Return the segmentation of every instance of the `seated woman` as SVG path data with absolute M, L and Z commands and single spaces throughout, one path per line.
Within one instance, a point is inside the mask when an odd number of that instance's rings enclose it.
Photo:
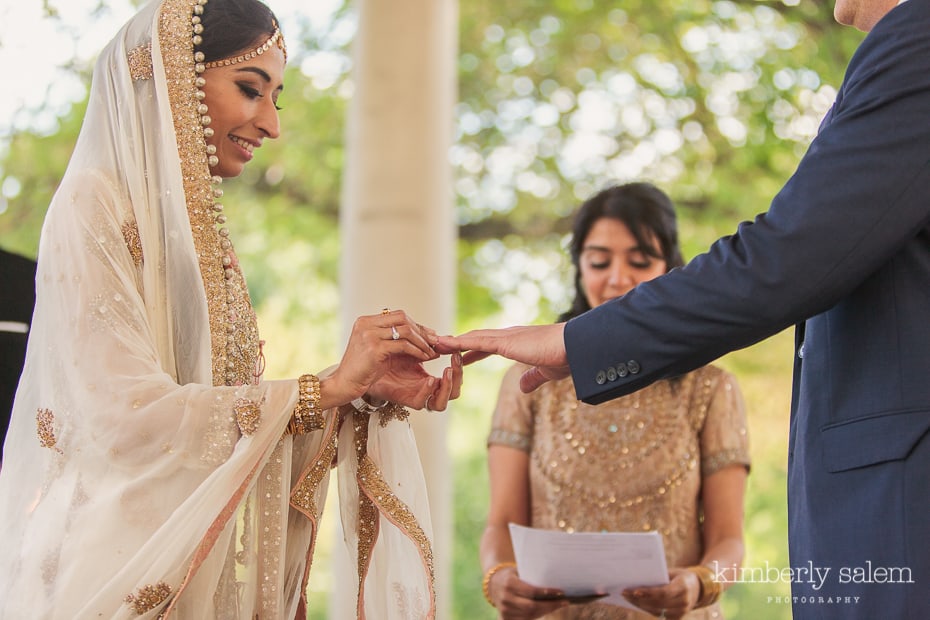
M 529 395 L 520 391 L 519 380 L 527 366 L 515 365 L 503 380 L 488 442 L 491 499 L 487 524 L 481 543 L 485 595 L 503 618 L 604 619 L 686 618 L 690 620 L 722 618 L 717 599 L 726 585 L 712 580 L 716 567 L 738 566 L 742 560 L 743 496 L 749 464 L 748 441 L 743 400 L 733 377 L 715 366 L 706 366 L 681 377 L 658 382 L 631 395 L 593 406 L 577 401 L 571 378 L 548 382 Z M 648 183 L 634 183 L 605 189 L 585 202 L 576 215 L 570 251 L 576 272 L 574 305 L 558 321 L 563 321 L 625 294 L 637 285 L 683 264 L 673 207 L 667 195 Z M 572 605 L 563 598 L 542 600 L 552 589 L 523 582 L 517 573 L 508 527 L 510 522 L 539 528 L 572 531 L 659 531 L 663 537 L 670 582 L 665 586 L 636 587 L 623 595 L 643 612 L 595 603 Z

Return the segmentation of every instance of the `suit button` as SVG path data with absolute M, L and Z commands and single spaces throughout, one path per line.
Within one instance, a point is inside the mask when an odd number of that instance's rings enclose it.
M 640 372 L 641 368 L 638 362 L 634 360 L 627 361 L 627 366 L 631 374 L 636 374 Z
M 799 347 L 797 355 L 798 355 L 798 358 L 802 359 L 804 358 L 805 348 L 804 343 L 802 343 Z
M 606 377 L 607 379 L 606 373 L 602 370 L 596 374 L 595 382 L 596 381 L 598 385 L 603 385 L 606 381 Z
M 607 379 L 612 382 L 616 380 L 618 377 L 618 375 L 616 371 L 613 367 L 609 367 L 607 370 Z
M 625 377 L 629 374 L 629 369 L 625 363 L 622 362 L 617 364 L 616 369 L 617 374 L 620 378 Z

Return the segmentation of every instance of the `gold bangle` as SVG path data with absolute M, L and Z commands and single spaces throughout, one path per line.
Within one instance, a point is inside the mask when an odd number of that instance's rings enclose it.
M 489 588 L 490 581 L 496 572 L 505 568 L 516 568 L 517 566 L 516 562 L 509 561 L 499 563 L 491 567 L 484 575 L 482 583 L 482 589 L 484 596 L 490 605 L 496 608 L 496 606 L 490 597 Z
M 715 603 L 719 598 L 723 589 L 721 583 L 715 580 L 713 571 L 708 567 L 701 565 L 697 565 L 686 568 L 698 577 L 700 584 L 700 593 L 695 608 L 700 608 L 709 606 Z
M 294 408 L 291 420 L 286 429 L 285 434 L 304 434 L 324 428 L 322 412 L 320 405 L 321 394 L 320 389 L 320 382 L 317 376 L 310 374 L 304 374 L 298 380 L 298 401 Z

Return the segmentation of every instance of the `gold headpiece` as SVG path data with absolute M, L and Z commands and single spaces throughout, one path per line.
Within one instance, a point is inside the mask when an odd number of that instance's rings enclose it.
M 286 47 L 282 33 L 275 22 L 275 28 L 271 36 L 260 46 L 250 52 L 237 56 L 204 63 L 206 69 L 224 66 L 229 66 L 250 60 L 255 57 L 261 55 L 276 45 L 283 53 L 286 62 L 287 56 Z

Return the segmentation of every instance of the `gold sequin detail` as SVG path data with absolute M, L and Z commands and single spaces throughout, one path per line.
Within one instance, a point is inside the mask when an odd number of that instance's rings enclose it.
M 132 220 L 124 222 L 122 226 L 122 233 L 128 249 L 135 265 L 140 266 L 143 262 L 143 251 L 136 221 Z
M 379 423 L 381 427 L 386 427 L 389 422 L 396 421 L 404 421 L 408 419 L 410 414 L 406 408 L 396 403 L 390 402 L 379 411 Z
M 324 441 L 324 445 L 311 467 L 300 478 L 300 482 L 296 485 L 291 494 L 290 503 L 306 515 L 315 520 L 319 514 L 316 499 L 316 494 L 323 479 L 329 471 L 332 462 L 336 455 L 337 439 L 334 429 L 338 427 L 337 422 L 330 431 L 329 435 Z
M 377 527 L 378 512 L 384 512 L 388 517 L 415 545 L 429 573 L 431 598 L 434 598 L 435 576 L 432 543 L 407 505 L 394 494 L 380 472 L 367 455 L 359 460 L 358 478 L 360 490 L 370 499 L 375 510 L 372 516 L 360 509 L 359 513 L 360 527 L 367 521 L 366 527 L 372 528 L 372 520 Z M 361 566 L 363 536 L 359 531 L 359 557 Z M 370 547 L 365 553 L 370 554 Z
M 45 408 L 41 408 L 37 410 L 36 418 L 37 432 L 40 445 L 45 448 L 54 449 L 59 452 L 61 451 L 56 447 L 57 443 L 57 438 L 55 434 L 54 425 L 55 420 L 53 412 L 49 409 Z
M 151 52 L 151 42 L 131 49 L 127 53 L 127 60 L 130 71 L 130 75 L 133 80 L 145 80 L 152 79 L 153 75 L 153 66 Z
M 308 433 L 324 428 L 324 420 L 319 405 L 321 396 L 319 379 L 313 374 L 303 374 L 298 380 L 298 400 L 292 414 L 292 420 L 287 429 L 287 434 L 299 434 Z
M 159 37 L 175 131 L 190 224 L 208 305 L 214 385 L 244 385 L 252 382 L 258 356 L 258 333 L 248 291 L 238 264 L 224 265 L 224 259 L 230 260 L 231 241 L 216 229 L 212 177 L 208 165 L 204 134 L 197 93 L 193 41 L 192 6 L 197 3 L 188 0 L 164 0 L 159 19 Z
M 372 501 L 365 494 L 359 493 L 358 524 L 357 568 L 359 583 L 359 593 L 358 604 L 360 611 L 363 607 L 364 593 L 364 581 L 368 571 L 375 542 L 377 538 L 380 518 L 378 509 Z M 360 462 L 359 477 L 363 476 Z
M 707 477 L 725 468 L 735 464 L 745 465 L 748 469 L 748 461 L 745 450 L 741 449 L 728 449 L 703 458 L 701 462 L 701 472 L 703 477 Z
M 494 427 L 489 434 L 487 445 L 504 445 L 510 447 L 529 453 L 532 447 L 532 439 L 527 435 Z
M 745 433 L 745 414 L 734 389 L 725 389 L 733 381 L 719 369 L 708 366 L 673 381 L 662 381 L 635 393 L 593 407 L 577 401 L 571 381 L 550 382 L 532 394 L 517 396 L 516 374 L 509 377 L 502 398 L 503 408 L 495 412 L 494 429 L 488 443 L 527 450 L 529 462 L 532 525 L 567 531 L 660 531 L 670 558 L 700 558 L 699 528 L 701 481 L 712 470 L 734 464 L 748 464 L 749 456 Z
M 147 585 L 141 588 L 134 594 L 128 594 L 124 600 L 129 605 L 137 615 L 142 615 L 151 610 L 156 608 L 169 598 L 172 592 L 171 586 L 163 582 L 159 582 L 154 585 Z
M 252 435 L 257 429 L 261 420 L 261 408 L 260 404 L 252 400 L 244 398 L 238 398 L 234 404 L 234 409 L 237 424 L 243 435 Z
M 364 581 L 377 533 L 381 511 L 416 545 L 421 558 L 428 570 L 429 578 L 430 599 L 435 601 L 435 575 L 432 543 L 407 505 L 396 496 L 384 479 L 381 472 L 367 455 L 368 425 L 370 414 L 357 412 L 354 416 L 355 444 L 358 460 L 357 480 L 360 500 L 358 533 L 359 602 L 360 607 Z

